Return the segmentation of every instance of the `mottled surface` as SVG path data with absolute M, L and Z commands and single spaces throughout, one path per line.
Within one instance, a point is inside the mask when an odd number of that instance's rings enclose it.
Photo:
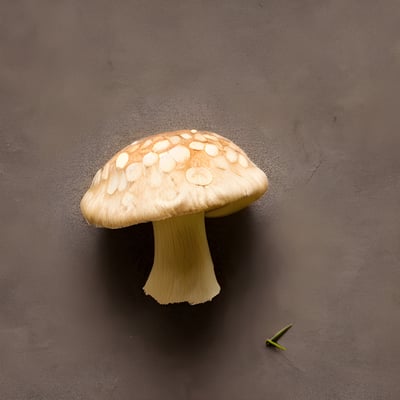
M 2 0 L 0 10 L 0 399 L 22 400 L 241 399 L 400 399 L 400 347 L 398 339 L 400 330 L 400 166 L 399 147 L 400 6 L 398 1 L 248 1 L 32 1 Z M 192 128 L 218 132 L 236 142 L 270 177 L 270 193 L 251 208 L 229 217 L 207 221 L 210 247 L 222 292 L 213 302 L 195 307 L 184 305 L 161 307 L 140 290 L 149 274 L 153 253 L 151 225 L 142 225 L 117 231 L 98 230 L 85 224 L 79 210 L 79 202 L 96 172 L 113 154 L 136 139 L 156 132 Z M 292 321 L 295 325 L 281 341 L 289 350 L 283 353 L 264 348 L 264 339 Z
M 244 208 L 262 196 L 268 188 L 268 181 L 264 172 L 258 168 L 238 146 L 228 139 L 218 134 L 206 131 L 198 131 L 193 129 L 159 133 L 136 140 L 116 153 L 103 167 L 97 171 L 88 190 L 80 203 L 82 214 L 89 223 L 98 227 L 119 228 L 194 213 L 205 212 L 207 216 L 226 216 Z

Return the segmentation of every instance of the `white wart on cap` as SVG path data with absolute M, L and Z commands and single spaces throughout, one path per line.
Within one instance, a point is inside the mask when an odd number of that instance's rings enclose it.
M 240 148 L 228 139 L 211 132 L 192 130 L 183 130 L 154 135 L 134 142 L 117 153 L 95 174 L 91 186 L 82 199 L 81 204 L 82 213 L 88 222 L 97 226 L 111 228 L 120 228 L 144 222 L 158 222 L 154 227 L 156 244 L 161 241 L 159 248 L 164 248 L 165 236 L 164 230 L 185 231 L 185 239 L 180 236 L 180 242 L 185 242 L 193 224 L 200 225 L 200 231 L 196 228 L 193 238 L 203 251 L 199 256 L 203 265 L 195 268 L 192 274 L 185 273 L 187 277 L 186 282 L 177 283 L 182 277 L 175 276 L 167 285 L 168 290 L 157 282 L 153 285 L 148 283 L 153 281 L 154 273 L 167 258 L 165 253 L 167 249 L 157 256 L 157 248 L 152 272 L 144 289 L 161 303 L 187 301 L 194 304 L 208 300 L 220 291 L 216 281 L 206 239 L 204 225 L 204 216 L 215 217 L 226 215 L 245 207 L 258 198 L 267 190 L 268 182 L 266 175 L 254 164 Z M 199 271 L 206 265 L 213 270 L 207 272 L 206 280 L 200 277 Z M 207 280 L 215 280 L 213 290 L 209 291 L 206 286 Z M 170 255 L 169 263 L 176 262 L 176 256 Z M 199 240 L 198 233 L 204 231 L 204 238 Z M 193 248 L 188 256 L 193 258 Z M 169 267 L 163 264 L 162 269 Z M 209 260 L 204 256 L 207 252 Z M 199 280 L 200 284 L 192 283 Z M 180 248 L 180 253 L 186 251 Z

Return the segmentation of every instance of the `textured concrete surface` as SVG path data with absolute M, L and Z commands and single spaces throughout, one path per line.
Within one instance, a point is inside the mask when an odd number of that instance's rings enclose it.
M 0 8 L 0 398 L 8 400 L 217 399 L 400 399 L 400 288 L 400 226 L 399 87 L 400 65 L 399 1 L 220 1 L 32 1 L 2 0 Z M 142 135 L 178 128 L 210 129 L 227 136 L 239 143 L 270 177 L 270 193 L 248 210 L 207 223 L 208 238 L 222 292 L 213 302 L 195 307 L 184 305 L 160 307 L 140 290 L 150 270 L 153 249 L 151 224 L 116 231 L 98 230 L 85 224 L 79 212 L 79 201 L 96 170 L 121 147 Z M 283 353 L 264 348 L 264 339 L 291 321 L 296 325 L 282 340 L 289 350 Z

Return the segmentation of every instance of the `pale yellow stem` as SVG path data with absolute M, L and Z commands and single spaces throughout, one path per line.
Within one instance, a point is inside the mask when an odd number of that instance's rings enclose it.
M 220 287 L 215 277 L 214 268 L 207 241 L 204 219 L 204 212 L 153 222 L 155 245 L 155 254 L 153 267 L 144 288 L 146 294 L 151 296 L 162 304 L 185 302 L 192 304 L 202 303 L 210 300 L 220 292 Z

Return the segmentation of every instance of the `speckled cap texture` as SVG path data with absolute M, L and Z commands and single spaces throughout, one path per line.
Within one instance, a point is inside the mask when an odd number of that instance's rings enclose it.
M 261 196 L 267 190 L 268 182 L 266 175 L 255 165 L 241 149 L 230 140 L 215 133 L 195 130 L 183 130 L 153 135 L 134 142 L 115 154 L 95 175 L 90 187 L 81 200 L 81 210 L 86 220 L 93 225 L 110 228 L 119 228 L 145 222 L 161 220 L 181 215 L 205 212 L 206 217 L 217 217 L 230 214 L 243 208 Z

